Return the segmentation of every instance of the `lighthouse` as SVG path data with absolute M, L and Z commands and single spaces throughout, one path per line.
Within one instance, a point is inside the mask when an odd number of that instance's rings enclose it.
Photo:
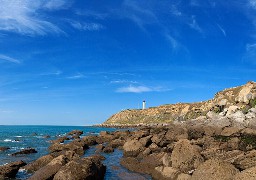
M 142 104 L 142 109 L 146 109 L 146 101 L 144 100 Z

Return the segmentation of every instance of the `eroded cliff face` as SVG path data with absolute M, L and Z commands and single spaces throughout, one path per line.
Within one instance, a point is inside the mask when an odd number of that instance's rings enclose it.
M 223 90 L 215 94 L 214 98 L 210 100 L 201 102 L 191 103 L 181 103 L 165 105 L 150 108 L 142 110 L 136 109 L 130 110 L 130 109 L 122 111 L 110 117 L 104 124 L 122 125 L 123 124 L 139 124 L 162 123 L 167 123 L 171 122 L 175 120 L 181 121 L 191 119 L 205 119 L 214 116 L 229 116 L 237 112 L 243 112 L 244 116 L 248 113 L 250 109 L 255 107 L 256 103 L 256 83 L 250 81 L 244 85 Z

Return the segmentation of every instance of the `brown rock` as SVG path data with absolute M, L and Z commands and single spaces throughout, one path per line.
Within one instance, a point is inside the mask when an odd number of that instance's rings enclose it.
M 10 155 L 15 156 L 25 154 L 37 153 L 37 151 L 33 148 L 27 148 L 29 149 L 25 149 L 15 153 L 14 153 Z
M 161 166 L 157 167 L 156 167 L 154 172 L 152 174 L 153 179 L 161 180 L 176 179 L 177 179 L 178 176 L 180 172 L 179 171 L 179 170 L 172 167 L 168 167 Z
M 190 180 L 191 179 L 191 175 L 186 174 L 182 173 L 178 175 L 177 180 Z
M 188 138 L 188 134 L 187 129 L 180 127 L 176 126 L 178 127 L 175 126 L 174 127 L 170 127 L 170 129 L 166 132 L 165 137 L 167 140 L 172 141 L 177 141 L 181 139 L 186 139 Z
M 230 136 L 239 135 L 241 130 L 242 129 L 240 129 L 236 127 L 225 127 L 221 133 L 220 135 L 225 136 Z
M 0 147 L 0 153 L 1 151 L 5 151 L 11 148 L 8 147 Z
M 218 180 L 218 179 L 225 180 L 232 180 L 235 174 L 239 172 L 239 170 L 235 168 L 232 164 L 219 160 L 215 159 L 212 159 L 208 160 L 199 166 L 194 172 L 191 179 L 194 180 L 205 180 L 207 177 L 207 179 Z
M 54 157 L 51 155 L 47 155 L 40 157 L 40 158 L 33 162 L 23 167 L 25 169 L 29 172 L 34 172 L 38 170 L 49 163 L 49 162 L 53 160 Z
M 30 180 L 45 180 L 52 179 L 56 173 L 60 170 L 61 167 L 67 163 L 67 160 L 65 156 L 63 155 L 61 155 L 55 158 L 49 163 L 45 166 L 41 168 L 32 175 L 29 179 Z
M 198 148 L 195 146 L 191 145 L 189 140 L 185 140 L 185 139 L 177 142 L 175 145 L 171 155 L 172 167 L 176 168 L 183 172 L 187 172 L 194 169 L 198 167 L 198 165 L 202 163 L 204 160 L 200 153 Z
M 15 177 L 20 167 L 24 166 L 25 164 L 26 166 L 26 163 L 22 161 L 18 161 L 16 162 L 10 163 L 6 165 L 0 166 L 0 179 L 16 178 Z
M 106 170 L 106 167 L 101 163 L 99 159 L 92 158 L 90 157 L 86 157 L 88 158 L 83 158 L 80 160 L 76 161 L 72 161 L 68 163 L 64 166 L 60 168 L 60 169 L 56 174 L 53 179 L 56 180 L 82 180 L 97 179 L 99 180 L 104 179 L 104 175 Z
M 130 156 L 136 156 L 141 152 L 145 150 L 145 147 L 137 140 L 129 140 L 124 144 L 123 148 L 124 152 L 124 155 L 125 157 Z
M 256 178 L 256 166 L 255 166 L 253 167 L 252 167 L 241 172 L 236 174 L 234 178 L 234 180 L 255 180 Z
M 235 160 L 233 164 L 238 168 L 242 170 L 243 170 L 256 166 L 256 150 L 251 150 L 253 151 L 250 151 L 235 159 Z
M 86 136 L 82 138 L 82 141 L 86 144 L 90 146 L 98 144 L 97 143 L 98 137 L 96 136 Z
M 104 153 L 110 153 L 114 152 L 114 149 L 112 147 L 108 146 L 106 147 L 102 150 Z

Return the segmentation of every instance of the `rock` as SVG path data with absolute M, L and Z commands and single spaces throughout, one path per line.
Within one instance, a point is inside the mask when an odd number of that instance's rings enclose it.
M 24 166 L 25 164 L 26 166 L 26 163 L 22 161 L 18 161 L 16 162 L 10 163 L 6 165 L 0 166 L 0 179 L 16 178 L 15 177 L 20 167 Z
M 171 155 L 167 153 L 165 153 L 163 157 L 163 165 L 167 167 L 171 167 L 171 163 L 172 165 L 171 160 Z
M 114 140 L 109 143 L 109 147 L 110 146 L 113 148 L 120 148 L 118 147 L 122 148 L 123 144 L 124 146 L 125 140 L 117 139 Z
M 0 153 L 1 151 L 5 151 L 11 148 L 8 147 L 0 147 Z
M 34 172 L 38 170 L 44 166 L 46 166 L 49 162 L 53 160 L 55 158 L 51 155 L 47 155 L 40 157 L 40 158 L 33 162 L 23 167 L 25 169 L 29 172 Z
M 79 130 L 74 130 L 70 132 L 66 135 L 75 136 L 73 135 L 78 135 L 79 136 L 83 134 L 83 131 Z
M 110 153 L 114 152 L 114 149 L 112 147 L 108 146 L 106 147 L 102 150 L 104 153 Z
M 141 173 L 151 174 L 155 169 L 155 167 L 164 165 L 162 163 L 163 160 L 162 159 L 164 155 L 164 153 L 155 153 L 151 154 L 142 158 L 143 159 L 139 161 L 139 160 L 133 157 L 130 157 L 122 158 L 120 162 L 122 166 L 123 166 L 132 171 L 138 172 Z
M 235 136 L 239 135 L 239 134 L 241 130 L 242 129 L 240 129 L 236 127 L 225 127 L 221 133 L 220 135 L 223 136 L 234 136 L 237 135 Z
M 172 167 L 170 167 L 158 166 L 160 167 L 156 167 L 155 170 L 152 175 L 153 179 L 162 180 L 173 179 L 177 179 L 178 176 L 180 172 L 179 171 L 179 170 Z
M 229 107 L 227 111 L 226 116 L 228 117 L 235 113 L 239 108 L 240 107 L 236 106 L 233 105 Z
M 157 144 L 153 143 L 148 147 L 151 151 L 152 152 L 158 152 L 162 149 L 158 147 Z
M 15 153 L 14 153 L 10 155 L 15 156 L 25 154 L 37 153 L 37 151 L 33 148 L 27 148 L 29 149 L 25 149 Z
M 189 140 L 179 140 L 175 145 L 171 155 L 172 167 L 176 168 L 183 172 L 187 172 L 196 168 L 201 164 L 204 160 L 196 146 L 191 145 Z
M 225 180 L 232 180 L 235 174 L 239 172 L 239 170 L 237 169 L 231 164 L 230 163 L 215 159 L 212 159 L 208 160 L 199 166 L 194 172 L 192 176 L 191 180 L 205 180 L 207 177 L 207 179 L 218 180 L 218 179 Z
M 86 144 L 90 146 L 98 144 L 97 139 L 98 141 L 98 137 L 96 136 L 86 136 L 82 138 L 82 141 Z
M 245 119 L 245 116 L 242 111 L 239 111 L 235 112 L 235 113 L 228 116 L 226 116 L 234 121 L 238 122 L 239 123 L 244 123 Z
M 227 99 L 223 99 L 219 101 L 218 104 L 220 106 L 226 106 L 228 101 Z
M 129 140 L 124 144 L 123 149 L 124 151 L 123 152 L 125 157 L 130 156 L 136 157 L 134 156 L 136 156 L 141 152 L 145 150 L 145 147 L 137 140 Z
M 151 141 L 152 135 L 150 135 L 139 139 L 139 141 L 143 147 L 147 147 L 153 142 Z
M 191 179 L 191 175 L 186 174 L 182 173 L 178 175 L 177 180 L 190 180 Z
M 243 170 L 256 166 L 256 150 L 252 150 L 252 151 L 246 153 L 241 156 L 240 156 L 235 159 L 233 164 L 236 165 L 234 166 L 240 169 Z
M 222 128 L 227 127 L 231 125 L 231 123 L 229 119 L 225 117 L 223 117 L 221 118 L 212 120 L 207 123 L 208 126 L 211 126 L 216 128 L 219 127 L 217 128 Z
M 61 155 L 55 158 L 49 163 L 45 166 L 41 168 L 32 175 L 29 179 L 30 180 L 45 180 L 52 179 L 54 176 L 60 169 L 63 166 L 67 163 L 67 158 L 63 155 Z
M 219 118 L 219 114 L 216 113 L 212 111 L 209 111 L 206 115 L 207 118 L 212 119 L 218 119 Z
M 256 108 L 251 108 L 247 111 L 255 114 L 256 114 Z
M 178 127 L 174 126 L 172 127 L 170 127 L 166 133 L 165 135 L 165 139 L 169 140 L 170 142 L 173 141 L 177 141 L 181 139 L 188 139 L 188 132 L 186 128 L 184 128 L 177 126 Z
M 50 135 L 44 135 L 46 136 L 42 136 L 47 139 L 51 137 Z
M 241 171 L 243 172 L 241 172 L 236 174 L 234 178 L 234 180 L 255 180 L 256 178 L 256 166 L 251 168 Z
M 76 161 L 72 161 L 68 163 L 64 166 L 60 168 L 60 169 L 56 174 L 53 179 L 56 180 L 78 180 L 95 179 L 99 180 L 104 179 L 104 175 L 106 170 L 106 167 L 101 163 L 99 159 L 90 157 L 86 157 L 88 158 L 83 158 L 80 160 Z

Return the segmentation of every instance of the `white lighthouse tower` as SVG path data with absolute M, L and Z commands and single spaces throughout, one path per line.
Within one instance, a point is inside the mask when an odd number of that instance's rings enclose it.
M 144 100 L 142 104 L 142 108 L 143 110 L 146 109 L 146 101 Z

